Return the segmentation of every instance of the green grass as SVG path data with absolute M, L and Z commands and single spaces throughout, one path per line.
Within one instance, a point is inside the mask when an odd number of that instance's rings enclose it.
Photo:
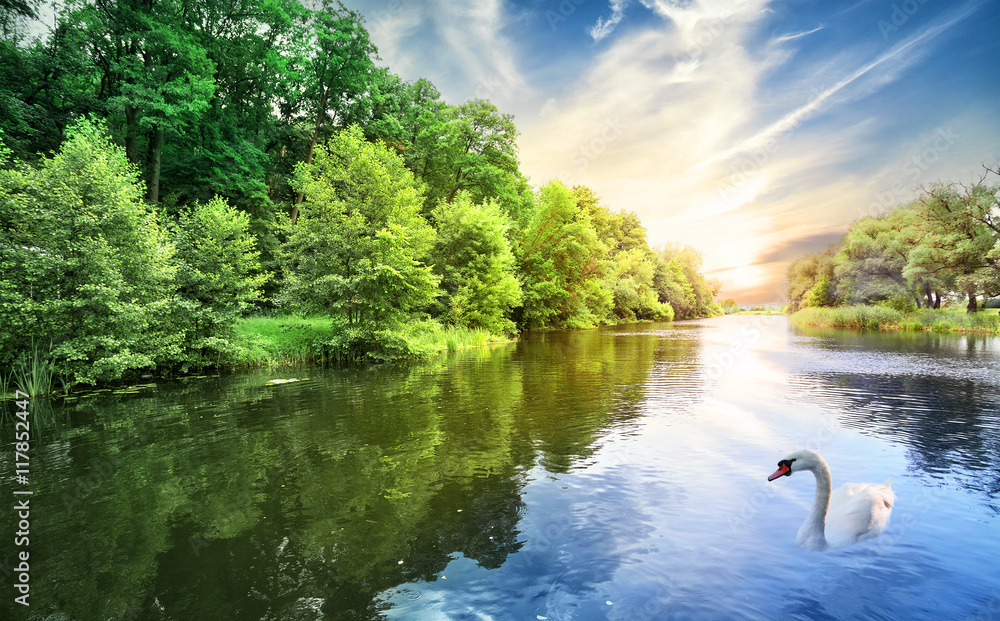
M 322 343 L 334 338 L 339 331 L 329 318 L 308 318 L 292 315 L 284 316 L 259 316 L 243 318 L 236 326 L 235 345 L 234 351 L 226 361 L 233 366 L 260 366 L 314 362 L 322 358 Z
M 310 318 L 288 315 L 284 316 L 262 316 L 245 318 L 237 326 L 233 350 L 225 360 L 230 366 L 260 366 L 354 360 L 377 360 L 381 361 L 426 358 L 442 352 L 482 346 L 492 343 L 509 342 L 509 338 L 492 334 L 487 331 L 457 326 L 445 326 L 431 320 L 409 322 L 393 330 L 383 330 L 370 335 L 353 332 L 342 324 L 335 324 L 330 318 Z
M 791 316 L 791 321 L 796 324 L 809 326 L 898 330 L 1000 334 L 1000 317 L 997 313 L 997 309 L 989 309 L 972 314 L 964 312 L 964 308 L 922 309 L 907 313 L 881 306 L 860 306 L 807 308 L 799 311 Z

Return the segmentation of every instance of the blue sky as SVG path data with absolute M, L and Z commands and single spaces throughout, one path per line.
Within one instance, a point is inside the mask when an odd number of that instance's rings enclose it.
M 971 181 L 1000 156 L 1000 0 L 789 1 L 747 0 L 435 0 L 345 0 L 345 5 L 363 12 L 384 64 L 406 79 L 428 78 L 451 104 L 482 96 L 516 117 L 522 170 L 537 187 L 553 179 L 590 186 L 609 208 L 635 211 L 646 225 L 652 246 L 673 241 L 691 244 L 703 252 L 706 273 L 723 281 L 723 295 L 742 303 L 783 302 L 785 269 L 792 258 L 835 242 L 852 221 L 905 202 L 936 181 Z

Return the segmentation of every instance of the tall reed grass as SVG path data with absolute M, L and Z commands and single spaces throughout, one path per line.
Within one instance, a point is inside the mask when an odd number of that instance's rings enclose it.
M 28 357 L 8 371 L 0 372 L 0 398 L 13 398 L 18 390 L 32 398 L 52 394 L 55 390 L 55 366 L 51 359 L 51 344 L 44 350 L 32 341 L 31 353 Z
M 858 306 L 805 308 L 792 315 L 790 320 L 795 324 L 812 326 L 863 329 L 877 329 L 952 332 L 968 332 L 992 334 L 1000 334 L 1000 317 L 994 312 L 965 313 L 958 309 L 922 309 L 907 313 L 882 306 Z

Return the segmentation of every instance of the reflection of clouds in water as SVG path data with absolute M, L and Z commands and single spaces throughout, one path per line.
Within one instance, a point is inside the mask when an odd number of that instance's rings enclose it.
M 996 337 L 920 334 L 914 335 L 923 338 L 915 339 L 900 335 L 891 335 L 889 339 L 877 334 L 855 335 L 851 338 L 795 336 L 791 339 L 791 366 L 800 373 L 862 373 L 880 375 L 907 375 L 941 377 L 970 380 L 1000 386 L 1000 338 Z
M 987 496 L 986 505 L 994 511 L 1000 511 L 1000 366 L 1000 337 L 919 334 L 847 333 L 831 337 L 799 336 L 792 339 L 789 382 L 791 400 L 818 404 L 835 413 L 840 424 L 865 434 L 906 445 L 908 457 L 916 469 L 934 478 L 944 478 Z
M 500 567 L 490 570 L 457 553 L 435 582 L 417 582 L 381 593 L 380 600 L 393 607 L 384 614 L 391 619 L 467 619 L 546 618 L 551 620 L 606 617 L 615 605 L 616 575 L 624 565 L 632 565 L 660 552 L 651 542 L 657 530 L 665 527 L 687 502 L 683 488 L 656 477 L 658 473 L 621 465 L 595 472 L 587 471 L 555 475 L 538 468 L 530 474 L 533 481 L 523 496 L 528 508 L 517 530 L 533 534 L 523 542 L 523 548 Z M 454 589 L 462 591 L 462 597 L 454 597 Z M 418 601 L 412 597 L 414 591 L 421 595 Z

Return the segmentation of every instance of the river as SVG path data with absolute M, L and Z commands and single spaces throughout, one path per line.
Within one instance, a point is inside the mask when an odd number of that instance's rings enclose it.
M 1000 619 L 1000 338 L 979 336 L 796 329 L 784 317 L 732 316 L 701 321 L 619 326 L 592 331 L 529 333 L 518 342 L 461 352 L 412 363 L 338 369 L 294 367 L 159 381 L 32 405 L 30 572 L 31 619 L 405 620 L 882 619 Z M 897 498 L 889 528 L 878 539 L 820 553 L 798 548 L 794 538 L 811 505 L 815 483 L 808 473 L 766 482 L 781 457 L 803 446 L 819 451 L 830 464 L 834 482 L 881 482 L 891 475 Z M 0 508 L 0 565 L 15 565 L 13 496 L 7 491 Z M 0 618 L 28 619 L 28 609 L 14 603 L 16 574 L 4 570 Z M 0 463 L 6 489 L 14 469 L 12 414 L 7 410 Z

